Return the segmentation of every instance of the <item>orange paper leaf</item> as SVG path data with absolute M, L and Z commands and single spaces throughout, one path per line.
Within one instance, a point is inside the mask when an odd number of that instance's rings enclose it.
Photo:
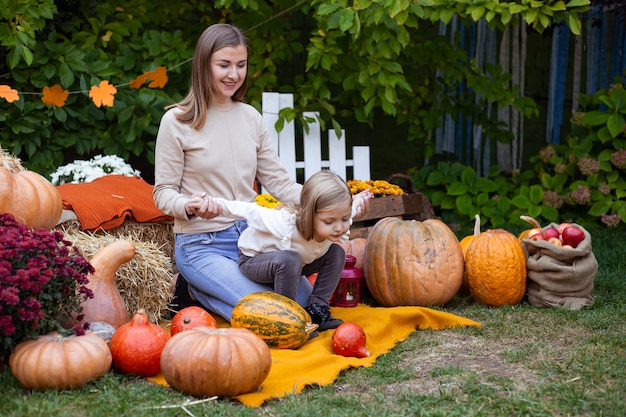
M 99 107 L 102 105 L 109 106 L 113 106 L 114 96 L 117 91 L 116 87 L 110 84 L 106 79 L 100 82 L 99 86 L 92 86 L 90 91 L 89 96 L 97 107 Z
M 163 66 L 159 66 L 153 71 L 149 71 L 139 76 L 133 80 L 131 80 L 129 84 L 131 88 L 138 89 L 146 82 L 149 80 L 152 82 L 147 87 L 154 88 L 162 88 L 167 83 L 168 79 L 166 72 L 166 68 Z
M 10 103 L 19 100 L 19 95 L 17 90 L 11 88 L 10 86 L 6 85 L 0 85 L 0 96 Z
M 49 106 L 60 107 L 64 106 L 64 105 L 69 93 L 58 84 L 52 87 L 44 86 L 43 91 L 42 102 Z

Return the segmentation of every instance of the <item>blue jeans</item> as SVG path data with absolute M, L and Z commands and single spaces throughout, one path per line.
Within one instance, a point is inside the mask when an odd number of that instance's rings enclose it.
M 189 283 L 189 290 L 192 296 L 206 308 L 230 321 L 233 309 L 240 299 L 253 292 L 272 291 L 272 286 L 259 284 L 247 278 L 240 270 L 237 262 L 239 252 L 237 244 L 240 233 L 248 227 L 245 221 L 240 220 L 228 229 L 218 232 L 191 234 L 175 234 L 175 256 L 176 265 L 181 274 Z M 303 306 L 307 305 L 312 288 L 306 277 L 302 276 L 298 288 L 297 302 Z

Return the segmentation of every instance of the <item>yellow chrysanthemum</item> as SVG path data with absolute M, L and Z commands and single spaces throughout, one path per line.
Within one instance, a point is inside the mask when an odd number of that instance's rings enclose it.
M 384 180 L 369 180 L 365 181 L 359 180 L 348 180 L 347 183 L 351 190 L 352 194 L 356 194 L 367 189 L 371 190 L 375 197 L 387 196 L 392 195 L 399 195 L 404 193 L 402 189 L 398 185 L 390 183 Z

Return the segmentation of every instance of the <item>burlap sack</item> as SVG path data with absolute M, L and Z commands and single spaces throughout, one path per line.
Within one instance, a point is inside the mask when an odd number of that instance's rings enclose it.
M 594 286 L 594 279 L 599 265 L 592 251 L 591 236 L 582 226 L 572 223 L 572 225 L 584 231 L 585 239 L 575 248 L 564 248 L 549 242 L 523 239 L 522 243 L 527 255 L 527 293 L 528 300 L 534 307 L 559 307 L 574 310 L 579 310 L 593 303 L 592 291 Z M 557 227 L 556 223 L 545 227 Z

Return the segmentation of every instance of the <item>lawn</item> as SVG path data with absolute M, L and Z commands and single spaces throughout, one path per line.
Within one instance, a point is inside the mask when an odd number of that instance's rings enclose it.
M 489 308 L 472 301 L 470 297 L 457 297 L 442 310 L 478 321 L 484 325 L 479 328 L 460 328 L 438 331 L 417 331 L 387 354 L 381 356 L 371 368 L 351 369 L 342 373 L 334 384 L 325 387 L 311 386 L 300 394 L 269 402 L 258 408 L 249 408 L 228 399 L 200 401 L 164 387 L 111 371 L 104 377 L 77 390 L 33 392 L 22 389 L 6 367 L 0 374 L 0 415 L 5 416 L 254 416 L 259 415 L 282 416 L 499 416 L 626 416 L 626 258 L 625 253 L 626 231 L 598 227 L 590 230 L 599 267 L 595 282 L 593 306 L 580 311 L 535 308 L 526 302 L 511 307 Z

